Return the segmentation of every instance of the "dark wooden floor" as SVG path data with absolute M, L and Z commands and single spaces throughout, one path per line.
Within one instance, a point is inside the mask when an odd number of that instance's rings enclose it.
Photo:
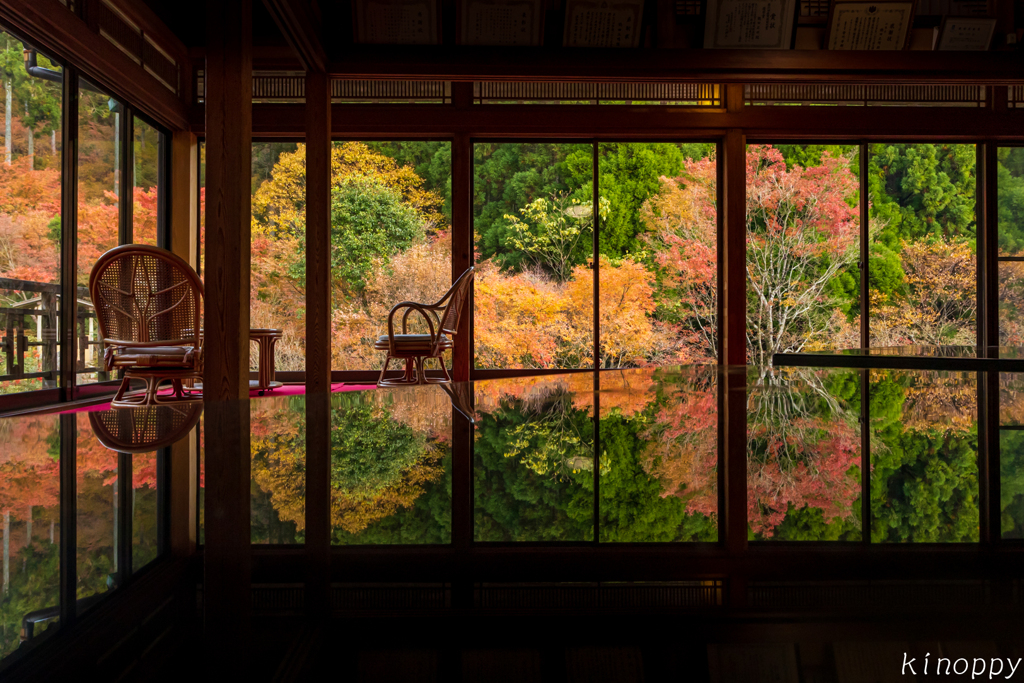
M 509 683 L 624 683 L 666 681 L 728 683 L 885 683 L 890 681 L 971 680 L 970 671 L 963 676 L 949 675 L 935 676 L 934 663 L 940 657 L 986 660 L 1024 657 L 1024 631 L 1013 624 L 976 615 L 937 614 L 838 621 L 800 618 L 744 618 L 713 622 L 664 614 L 557 617 L 521 615 L 480 619 L 405 617 L 335 619 L 318 625 L 297 617 L 256 619 L 248 666 L 237 666 L 238 680 L 281 682 L 301 681 Z M 188 644 L 162 671 L 161 681 L 197 680 L 196 653 L 202 651 L 199 642 Z M 989 670 L 975 680 L 1005 680 L 1010 668 L 989 679 Z M 916 676 L 902 670 L 904 659 L 912 659 Z M 922 663 L 929 656 L 929 675 L 924 675 Z M 1024 678 L 1023 665 L 1010 680 Z

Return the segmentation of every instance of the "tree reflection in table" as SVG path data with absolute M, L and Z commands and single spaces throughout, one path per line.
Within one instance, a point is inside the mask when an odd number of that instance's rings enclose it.
M 332 395 L 331 462 L 331 523 L 333 544 L 416 544 L 449 542 L 451 525 L 450 478 L 451 404 L 446 394 L 437 387 L 421 387 L 404 391 L 347 392 Z M 302 396 L 253 400 L 251 421 L 252 485 L 252 535 L 254 543 L 302 543 L 305 539 L 305 499 L 306 435 L 305 400 Z
M 840 372 L 807 368 L 753 368 L 748 375 L 747 413 L 747 492 L 749 533 L 752 540 L 860 540 L 860 489 L 859 380 L 856 372 Z
M 870 394 L 872 475 L 871 484 L 872 542 L 977 542 L 979 538 L 977 383 L 976 373 L 929 371 L 871 370 Z
M 0 602 L 0 659 L 18 649 L 23 617 L 28 613 L 59 604 L 60 480 L 59 466 L 60 458 L 59 417 L 49 414 L 0 420 L 0 510 L 3 526 L 3 569 Z M 56 620 L 36 625 L 36 635 L 53 624 Z

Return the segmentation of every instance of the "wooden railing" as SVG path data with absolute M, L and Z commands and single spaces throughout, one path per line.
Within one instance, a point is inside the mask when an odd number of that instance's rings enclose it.
M 36 295 L 14 303 L 7 297 L 0 298 L 5 303 L 0 304 L 0 353 L 3 357 L 3 364 L 0 368 L 0 383 L 15 380 L 39 378 L 43 379 L 43 388 L 57 387 L 59 371 L 59 315 L 60 285 L 7 278 L 0 278 L 0 292 L 22 292 Z M 100 381 L 108 378 L 102 367 L 103 348 L 95 321 L 96 317 L 88 298 L 88 289 L 80 285 L 77 292 L 76 325 L 77 344 L 75 374 L 97 373 Z M 38 368 L 26 368 L 26 354 L 31 358 L 31 348 L 41 348 Z

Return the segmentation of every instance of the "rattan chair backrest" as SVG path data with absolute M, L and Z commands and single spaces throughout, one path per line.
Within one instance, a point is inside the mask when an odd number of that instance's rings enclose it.
M 191 344 L 198 348 L 201 328 L 201 300 L 204 294 L 203 285 L 195 271 L 182 259 L 169 251 L 146 245 L 123 245 L 107 252 L 98 259 L 90 275 L 89 288 L 102 338 L 106 340 L 137 343 Z
M 474 267 L 470 267 L 462 273 L 441 301 L 448 300 L 440 321 L 440 332 L 452 335 L 456 334 L 462 310 L 468 300 L 470 289 L 475 273 Z

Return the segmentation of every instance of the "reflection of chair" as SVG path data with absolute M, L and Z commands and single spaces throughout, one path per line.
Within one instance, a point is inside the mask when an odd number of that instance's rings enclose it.
M 145 405 L 115 410 L 89 412 L 88 417 L 98 441 L 105 447 L 114 451 L 126 453 L 147 453 L 169 446 L 187 436 L 199 421 L 202 411 L 202 404 L 198 402 L 167 405 Z
M 461 311 L 469 295 L 469 289 L 474 276 L 474 269 L 470 268 L 463 272 L 444 296 L 433 305 L 406 301 L 398 303 L 391 309 L 388 319 L 388 334 L 380 336 L 375 343 L 374 349 L 388 352 L 387 356 L 377 386 L 393 386 L 429 383 L 447 383 L 452 381 L 442 358 L 443 353 L 454 346 L 452 337 L 456 332 Z M 429 334 L 408 334 L 408 317 L 414 310 L 424 317 Z M 406 359 L 405 375 L 396 379 L 384 379 L 392 358 Z M 424 375 L 424 359 L 438 358 L 444 378 L 430 379 Z M 397 312 L 404 309 L 401 334 L 394 334 L 394 319 Z
M 92 269 L 89 281 L 89 289 L 105 347 L 104 364 L 107 372 L 124 367 L 125 376 L 112 403 L 115 407 L 152 404 L 197 399 L 183 391 L 182 380 L 201 380 L 202 352 L 200 340 L 200 308 L 203 286 L 197 274 L 184 260 L 172 253 L 155 247 L 142 245 L 122 245 L 103 254 Z M 142 396 L 123 398 L 131 378 L 146 382 L 146 391 Z M 159 384 L 171 380 L 174 391 L 172 396 L 157 396 Z

